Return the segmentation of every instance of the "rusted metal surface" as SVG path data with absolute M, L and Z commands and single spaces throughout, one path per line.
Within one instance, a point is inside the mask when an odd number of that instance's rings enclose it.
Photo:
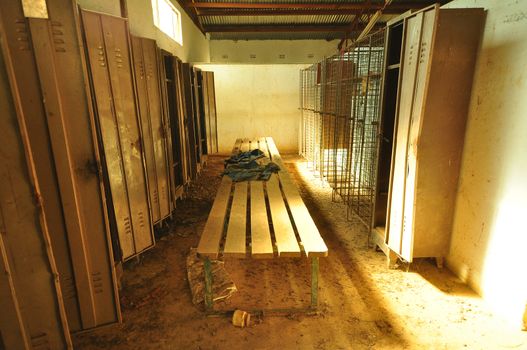
M 21 349 L 42 348 L 59 349 L 72 348 L 65 310 L 58 278 L 58 272 L 52 252 L 41 192 L 39 183 L 35 181 L 35 170 L 31 161 L 31 155 L 23 143 L 21 135 L 28 135 L 24 124 L 18 124 L 15 106 L 18 110 L 19 95 L 11 94 L 5 67 L 10 65 L 10 57 L 7 57 L 8 64 L 4 65 L 3 54 L 9 54 L 8 46 L 5 41 L 6 36 L 4 15 L 17 14 L 0 4 L 2 17 L 0 21 L 2 50 L 0 54 L 0 135 L 3 146 L 10 152 L 0 152 L 0 271 L 0 329 L 3 345 L 7 349 Z M 21 17 L 10 17 L 14 20 Z
M 89 69 L 93 92 L 96 103 L 96 114 L 104 151 L 117 229 L 122 253 L 125 260 L 155 245 L 148 201 L 148 192 L 145 173 L 139 123 L 136 109 L 130 53 L 128 25 L 125 19 L 83 10 L 81 10 Z
M 187 63 L 183 63 L 181 66 L 183 86 L 183 93 L 185 101 L 186 112 L 185 119 L 189 149 L 188 156 L 189 154 L 190 176 L 191 180 L 195 179 L 197 175 L 197 155 L 195 131 L 196 127 L 194 119 L 194 110 L 193 99 L 191 66 Z
M 97 163 L 98 157 L 91 135 L 91 127 L 84 87 L 81 63 L 72 2 L 65 0 L 52 0 L 48 2 L 49 20 L 39 19 L 24 20 L 21 8 L 12 5 L 2 9 L 2 13 L 18 19 L 4 26 L 9 58 L 17 64 L 9 64 L 14 95 L 18 96 L 17 105 L 19 123 L 27 128 L 27 134 L 23 139 L 42 190 L 42 197 L 46 204 L 46 224 L 49 228 L 52 246 L 57 263 L 69 325 L 72 331 L 90 328 L 119 321 L 120 313 L 109 236 L 107 216 L 104 206 L 105 199 L 100 183 Z M 20 46 L 20 39 L 27 39 L 25 47 Z
M 131 39 L 133 58 L 138 107 L 141 125 L 141 132 L 143 149 L 145 157 L 145 163 L 149 192 L 152 219 L 153 223 L 157 223 L 161 218 L 160 212 L 159 197 L 157 182 L 157 176 L 152 130 L 152 125 L 149 112 L 149 104 L 146 79 L 145 64 L 143 54 L 142 40 L 138 37 L 132 36 Z
M 156 41 L 146 38 L 132 37 L 132 43 L 139 112 L 142 128 L 142 135 L 148 179 L 153 221 L 155 223 L 168 217 L 171 213 L 168 175 L 168 162 L 166 148 L 166 141 L 162 108 L 157 50 Z
M 191 68 L 191 81 L 193 102 L 193 111 L 195 138 L 197 159 L 198 167 L 202 167 L 204 164 L 205 158 L 203 154 L 202 143 L 202 128 L 200 114 L 201 116 L 200 90 L 200 86 L 198 82 L 198 73 L 196 68 Z

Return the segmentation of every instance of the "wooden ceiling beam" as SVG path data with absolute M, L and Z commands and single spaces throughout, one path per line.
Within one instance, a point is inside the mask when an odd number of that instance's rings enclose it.
M 300 24 L 290 25 L 279 25 L 273 24 L 275 25 L 209 25 L 204 28 L 206 32 L 342 32 L 344 33 L 350 30 L 349 24 L 335 25 L 304 25 Z
M 289 9 L 305 9 L 357 10 L 357 11 L 366 9 L 367 10 L 377 11 L 383 8 L 383 2 L 367 3 L 369 2 L 345 3 L 244 3 L 222 2 L 194 2 L 187 5 L 190 7 L 205 9 Z M 407 1 L 403 2 L 397 2 L 390 5 L 386 10 L 397 10 L 401 12 L 411 9 L 420 9 L 433 3 L 435 1 Z

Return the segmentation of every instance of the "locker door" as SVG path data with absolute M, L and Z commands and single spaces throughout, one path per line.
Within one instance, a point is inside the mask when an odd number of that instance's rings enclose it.
M 410 118 L 414 99 L 417 68 L 422 24 L 424 14 L 420 13 L 405 20 L 404 49 L 402 68 L 402 76 L 400 86 L 400 94 L 398 108 L 397 119 L 395 128 L 394 153 L 392 160 L 393 165 L 388 212 L 389 214 L 387 232 L 387 242 L 389 247 L 394 251 L 400 255 L 402 254 L 402 246 L 403 232 L 405 225 L 403 213 L 405 205 L 405 190 L 406 176 L 408 172 L 407 156 Z M 402 256 L 405 260 L 411 256 Z
M 192 88 L 193 102 L 194 110 L 193 108 L 194 116 L 193 114 L 195 129 L 195 140 L 196 144 L 197 160 L 200 165 L 202 165 L 202 155 L 203 155 L 201 139 L 201 129 L 202 127 L 200 121 L 200 112 L 201 114 L 200 105 L 199 93 L 198 74 L 195 68 L 191 69 Z
M 215 91 L 215 87 L 214 72 L 208 72 L 209 78 L 208 77 L 209 99 L 209 108 L 211 131 L 211 139 L 212 149 L 213 154 L 218 152 L 218 146 L 217 123 L 216 104 Z
M 168 175 L 168 162 L 166 148 L 166 142 L 164 126 L 164 122 L 162 114 L 162 104 L 160 90 L 160 82 L 156 42 L 150 39 L 142 38 L 143 55 L 144 61 L 149 105 L 149 112 L 153 142 L 156 168 L 160 211 L 160 218 L 164 219 L 170 215 L 170 201 Z
M 189 182 L 192 176 L 191 161 L 191 147 L 189 134 L 190 134 L 188 119 L 190 117 L 187 112 L 187 102 L 185 98 L 184 75 L 183 68 L 183 64 L 181 60 L 177 59 L 177 70 L 178 92 L 178 99 L 180 106 L 179 110 L 180 112 L 180 121 L 182 128 L 183 134 L 182 136 L 184 148 L 185 177 L 186 184 Z
M 184 63 L 182 66 L 183 89 L 185 101 L 186 111 L 186 121 L 188 133 L 189 154 L 190 166 L 190 175 L 191 179 L 195 179 L 197 172 L 197 155 L 195 134 L 195 130 L 196 126 L 194 123 L 194 110 L 192 94 L 192 83 L 191 68 L 188 63 Z
M 131 41 L 132 45 L 134 68 L 139 116 L 141 124 L 142 145 L 145 157 L 145 164 L 148 184 L 152 218 L 154 224 L 161 220 L 156 164 L 154 153 L 154 143 L 152 133 L 152 128 L 151 119 L 149 113 L 149 102 L 145 64 L 143 54 L 143 43 L 140 37 L 131 36 Z
M 125 260 L 154 245 L 154 241 L 150 215 L 148 205 L 148 196 L 135 100 L 130 62 L 127 23 L 125 19 L 100 14 L 82 10 L 82 16 L 94 96 L 96 100 L 99 124 L 105 156 L 121 247 Z
M 177 196 L 176 189 L 177 177 L 176 170 L 177 154 L 173 151 L 178 139 L 173 139 L 173 130 L 171 118 L 171 114 L 172 102 L 169 102 L 169 90 L 168 85 L 173 86 L 173 82 L 169 80 L 165 60 L 165 56 L 161 49 L 157 48 L 156 53 L 158 64 L 158 69 L 160 80 L 159 82 L 162 106 L 162 121 L 166 147 L 165 151 L 167 162 L 168 182 L 170 198 L 170 211 L 175 210 Z
M 49 228 L 52 246 L 56 260 L 70 329 L 74 331 L 90 328 L 119 321 L 120 315 L 106 213 L 103 205 L 104 197 L 98 175 L 98 158 L 91 135 L 91 127 L 84 87 L 80 57 L 72 3 L 65 0 L 48 1 L 49 19 L 35 19 L 23 20 L 23 13 L 19 3 L 11 2 L 12 7 L 2 9 L 1 13 L 13 18 L 20 18 L 14 26 L 7 23 L 5 32 L 11 58 L 9 66 L 13 82 L 13 92 L 20 97 L 18 115 L 21 125 L 27 126 L 27 136 L 24 140 L 42 190 L 42 198 L 45 203 L 46 223 Z M 25 37 L 27 44 L 22 51 L 19 44 L 21 35 Z
M 135 248 L 135 252 L 138 253 L 154 245 L 154 241 L 151 220 L 148 205 L 148 196 L 140 136 L 140 132 L 133 87 L 129 41 L 129 37 L 126 19 L 101 15 L 101 19 L 111 84 L 113 100 L 121 145 L 122 158 L 124 162 L 124 170 L 129 199 Z
M 10 15 L 14 13 L 6 9 L 0 4 L 2 18 L 1 43 L 3 51 L 0 55 L 0 140 L 2 140 L 2 149 L 10 152 L 0 152 L 0 337 L 6 349 L 25 349 L 38 348 L 63 349 L 72 347 L 59 281 L 56 277 L 58 272 L 50 245 L 50 240 L 39 183 L 34 181 L 35 170 L 30 160 L 31 154 L 23 146 L 22 135 L 28 136 L 24 125 L 20 133 L 15 107 L 19 102 L 20 96 L 10 93 L 6 68 L 11 69 L 10 56 L 6 55 L 7 64 L 4 63 L 4 53 L 9 53 L 6 43 L 6 31 L 4 26 L 14 23 L 23 23 L 23 17 L 11 17 L 11 23 L 4 21 L 4 14 Z
M 421 39 L 417 54 L 418 64 L 415 82 L 415 89 L 414 98 L 409 125 L 408 149 L 407 154 L 407 170 L 404 199 L 403 221 L 404 223 L 402 235 L 401 255 L 406 261 L 411 262 L 413 258 L 414 228 L 415 190 L 417 171 L 417 160 L 419 149 L 419 140 L 422 121 L 422 113 L 427 81 L 427 74 L 429 70 L 429 62 L 431 55 L 432 36 L 434 31 L 436 11 L 430 10 L 423 13 L 423 19 Z

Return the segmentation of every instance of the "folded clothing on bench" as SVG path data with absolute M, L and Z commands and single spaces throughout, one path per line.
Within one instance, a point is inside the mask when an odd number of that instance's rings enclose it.
M 276 163 L 270 162 L 257 162 L 258 159 L 267 158 L 261 150 L 256 149 L 248 152 L 241 152 L 232 156 L 225 161 L 225 169 L 222 175 L 228 175 L 234 182 L 260 180 L 267 181 L 273 173 L 280 171 L 280 167 Z

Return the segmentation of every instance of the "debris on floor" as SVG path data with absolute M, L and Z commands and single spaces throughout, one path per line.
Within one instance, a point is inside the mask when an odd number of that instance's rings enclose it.
M 191 248 L 186 260 L 188 280 L 192 295 L 192 302 L 196 305 L 204 303 L 204 292 L 205 288 L 204 267 L 203 260 L 197 256 L 197 252 L 196 248 Z M 216 301 L 224 300 L 230 298 L 237 290 L 236 286 L 225 269 L 223 261 L 213 260 L 212 259 L 211 264 L 213 284 L 213 300 Z
M 233 314 L 232 321 L 233 325 L 241 328 L 248 327 L 251 325 L 251 314 L 245 311 L 241 310 L 235 310 Z

